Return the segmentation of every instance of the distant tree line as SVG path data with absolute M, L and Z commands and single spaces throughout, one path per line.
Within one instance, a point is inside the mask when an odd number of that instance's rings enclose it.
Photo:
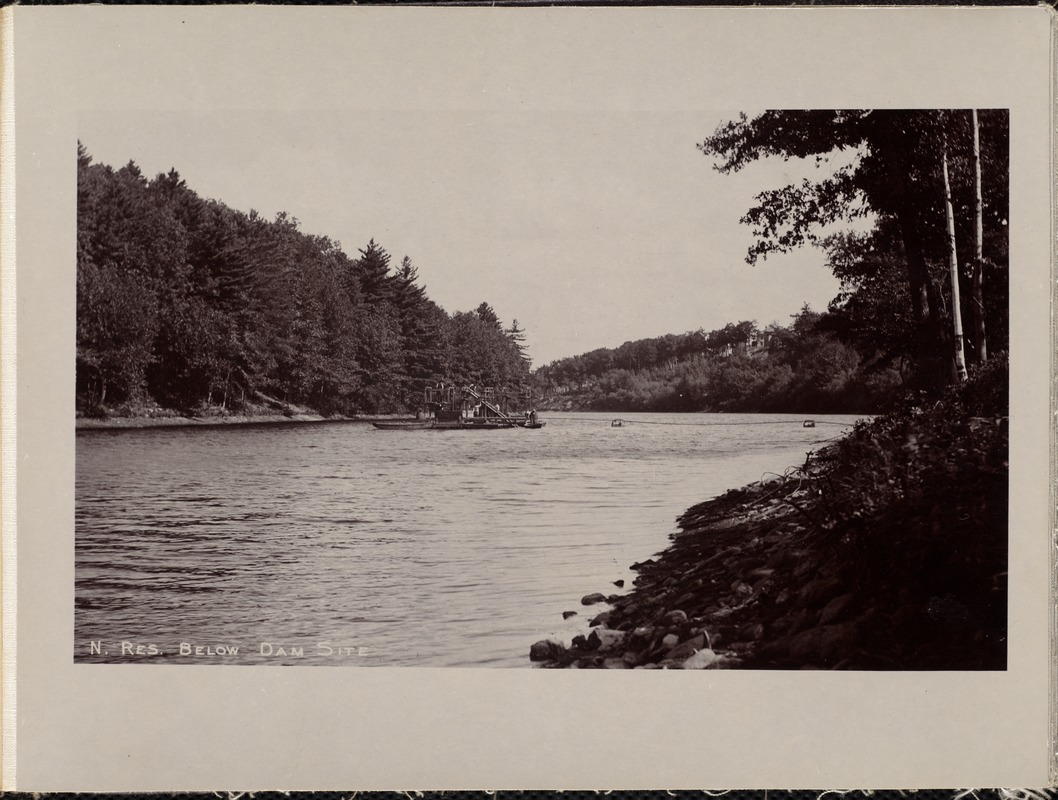
M 243 411 L 260 405 L 301 406 L 326 414 L 409 411 L 419 407 L 423 388 L 438 381 L 505 387 L 526 383 L 530 367 L 524 332 L 516 321 L 505 328 L 488 302 L 473 311 L 448 313 L 429 298 L 409 257 L 393 269 L 390 255 L 373 239 L 352 258 L 329 238 L 300 232 L 297 220 L 281 212 L 273 221 L 197 196 L 174 170 L 148 180 L 133 162 L 117 170 L 93 161 L 78 143 L 77 310 L 77 401 L 79 413 L 140 413 L 151 405 L 191 412 Z
M 616 349 L 602 348 L 540 367 L 534 375 L 538 392 L 548 398 L 547 405 L 553 408 L 614 411 L 871 412 L 885 408 L 903 387 L 906 376 L 898 364 L 870 364 L 855 347 L 827 328 L 829 316 L 813 312 L 806 304 L 788 327 L 772 324 L 761 330 L 753 321 L 734 322 L 712 332 L 698 331 L 626 342 Z

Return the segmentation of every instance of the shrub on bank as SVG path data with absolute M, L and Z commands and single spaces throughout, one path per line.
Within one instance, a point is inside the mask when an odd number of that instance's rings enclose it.
M 1008 476 L 1007 363 L 1003 357 L 994 359 L 962 386 L 953 387 L 943 399 L 927 404 L 911 397 L 893 412 L 857 426 L 852 433 L 818 456 L 814 480 L 814 520 L 847 584 L 875 610 L 873 630 L 867 639 L 887 649 L 895 662 L 912 661 L 921 668 L 940 667 L 958 652 L 956 661 L 971 668 L 1002 668 L 1005 664 Z

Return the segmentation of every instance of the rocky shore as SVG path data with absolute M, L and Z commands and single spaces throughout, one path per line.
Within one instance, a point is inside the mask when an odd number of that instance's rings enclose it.
M 631 669 L 1004 669 L 1006 664 L 1006 582 L 1007 436 L 1005 400 L 1005 371 L 985 386 L 973 385 L 925 410 L 912 406 L 858 427 L 849 436 L 811 456 L 808 464 L 773 480 L 734 490 L 684 512 L 667 551 L 636 565 L 634 588 L 625 595 L 594 593 L 581 598 L 583 606 L 604 607 L 570 643 L 548 640 L 533 643 L 529 658 L 543 667 Z
M 791 478 L 737 490 L 691 509 L 682 516 L 671 546 L 660 557 L 631 565 L 639 573 L 632 593 L 605 597 L 600 592 L 581 598 L 584 606 L 604 602 L 610 607 L 592 618 L 588 634 L 575 637 L 569 647 L 553 641 L 535 643 L 529 657 L 552 667 L 594 668 L 695 669 L 774 667 L 781 668 L 854 666 L 852 647 L 868 613 L 836 575 L 798 508 L 810 499 L 808 482 Z

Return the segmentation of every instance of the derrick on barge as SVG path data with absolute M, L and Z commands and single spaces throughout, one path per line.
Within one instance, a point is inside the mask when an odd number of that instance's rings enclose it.
M 426 389 L 424 393 L 424 409 L 416 420 L 372 423 L 376 428 L 384 430 L 490 430 L 510 428 L 540 429 L 547 423 L 538 420 L 532 401 L 532 393 L 530 389 L 518 391 L 497 391 L 492 387 L 450 386 L 440 383 L 434 387 Z M 525 409 L 519 412 L 514 410 L 519 404 Z

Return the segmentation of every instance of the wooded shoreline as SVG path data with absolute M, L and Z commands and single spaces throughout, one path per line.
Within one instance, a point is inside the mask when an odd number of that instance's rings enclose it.
M 75 424 L 76 430 L 131 430 L 174 427 L 218 427 L 252 425 L 289 424 L 371 422 L 404 419 L 409 417 L 405 414 L 385 414 L 358 416 L 338 416 L 326 417 L 316 414 L 298 413 L 293 415 L 277 414 L 265 414 L 191 417 L 185 416 L 163 416 L 155 417 L 141 416 L 100 418 L 86 417 L 78 417 Z

